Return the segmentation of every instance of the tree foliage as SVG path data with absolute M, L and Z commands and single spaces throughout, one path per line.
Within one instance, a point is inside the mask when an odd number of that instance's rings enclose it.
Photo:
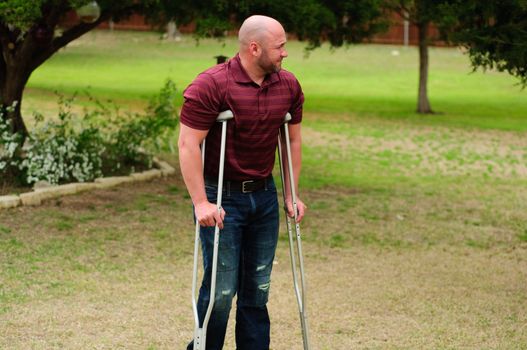
M 28 133 L 20 112 L 23 90 L 32 72 L 48 59 L 61 48 L 96 27 L 101 23 L 110 19 L 116 22 L 135 13 L 142 14 L 151 21 L 161 23 L 173 20 L 183 23 L 190 21 L 196 14 L 196 8 L 191 0 L 180 0 L 176 1 L 166 0 L 97 0 L 100 7 L 100 17 L 88 22 L 79 19 L 73 26 L 58 29 L 63 18 L 72 11 L 91 2 L 87 0 L 2 0 L 0 4 L 0 44 L 2 52 L 0 56 L 0 107 L 3 111 L 3 119 L 9 119 L 13 133 L 18 132 L 26 137 Z M 11 106 L 16 106 L 11 109 L 6 109 Z
M 496 69 L 500 71 L 505 71 L 514 76 L 518 77 L 525 88 L 527 84 L 527 0 L 499 0 L 479 1 L 475 0 L 463 1 L 458 0 L 452 3 L 451 9 L 457 13 L 455 28 L 449 37 L 453 42 L 466 47 L 474 69 L 481 67 L 485 69 Z
M 254 14 L 270 15 L 280 21 L 284 26 L 287 32 L 295 34 L 301 40 L 308 41 L 310 50 L 319 47 L 323 41 L 329 41 L 331 45 L 337 47 L 351 43 L 357 43 L 387 28 L 387 24 L 381 4 L 382 0 L 347 0 L 343 1 L 333 0 L 242 0 L 235 2 L 212 2 L 213 11 L 199 11 L 200 15 L 197 20 L 198 34 L 207 36 L 222 35 L 218 29 L 224 29 L 236 27 L 247 17 Z
M 110 19 L 117 22 L 135 13 L 144 15 L 151 23 L 162 24 L 172 20 L 181 25 L 196 20 L 198 36 L 222 37 L 227 30 L 234 29 L 249 15 L 260 14 L 272 16 L 282 22 L 287 31 L 308 42 L 308 50 L 318 47 L 326 40 L 334 47 L 360 42 L 387 28 L 392 12 L 396 12 L 419 27 L 420 76 L 418 112 L 431 112 L 426 91 L 428 68 L 428 45 L 431 39 L 428 35 L 428 24 L 433 23 L 454 42 L 466 46 L 474 67 L 493 68 L 513 74 L 527 84 L 527 1 L 521 0 L 347 0 L 243 0 L 236 1 L 216 0 L 98 0 L 101 10 L 100 18 L 91 23 L 80 20 L 71 27 L 58 29 L 59 25 L 66 14 L 92 1 L 84 0 L 0 0 L 0 45 L 2 52 L 0 56 L 0 105 L 4 119 L 10 119 L 13 132 L 27 133 L 20 111 L 23 90 L 32 72 L 65 45 Z
M 61 48 L 105 21 L 111 19 L 116 22 L 135 13 L 142 14 L 153 23 L 165 23 L 173 19 L 180 25 L 196 19 L 198 36 L 222 36 L 229 29 L 233 29 L 251 14 L 262 14 L 272 16 L 282 22 L 288 31 L 297 35 L 299 39 L 308 41 L 311 49 L 318 47 L 326 39 L 334 46 L 360 41 L 383 28 L 382 11 L 379 6 L 382 0 L 349 0 L 343 1 L 327 0 L 241 0 L 236 2 L 223 0 L 97 0 L 101 10 L 100 17 L 93 22 L 84 22 L 80 20 L 71 27 L 57 31 L 59 24 L 66 14 L 92 1 L 84 0 L 0 0 L 0 44 L 3 52 L 0 58 L 0 87 L 1 107 L 5 110 L 4 118 L 11 119 L 13 132 L 27 133 L 20 111 L 23 90 L 32 72 Z M 14 109 L 8 111 L 6 107 L 15 105 Z

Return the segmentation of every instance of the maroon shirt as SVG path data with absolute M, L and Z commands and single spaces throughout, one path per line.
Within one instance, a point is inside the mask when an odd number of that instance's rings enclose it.
M 184 101 L 180 118 L 181 123 L 191 128 L 201 130 L 209 130 L 206 141 L 205 167 L 204 172 L 206 176 L 217 177 L 218 173 L 221 132 L 221 123 L 214 122 L 220 112 L 229 109 L 233 112 L 235 118 L 228 122 L 226 147 L 226 156 L 224 178 L 228 180 L 238 180 L 261 179 L 270 175 L 274 166 L 278 134 L 286 113 L 290 112 L 292 116 L 291 124 L 301 123 L 302 117 L 302 109 L 304 97 L 299 83 L 292 73 L 283 70 L 266 76 L 261 86 L 252 81 L 242 66 L 238 55 L 226 63 L 217 65 L 200 74 L 184 91 Z

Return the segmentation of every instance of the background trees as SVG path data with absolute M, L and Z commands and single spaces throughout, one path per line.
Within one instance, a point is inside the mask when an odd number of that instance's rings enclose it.
M 448 30 L 448 26 L 452 20 L 448 13 L 444 10 L 447 6 L 448 0 L 442 0 L 438 1 L 430 0 L 385 0 L 381 6 L 400 15 L 400 17 L 408 21 L 416 26 L 418 31 L 419 71 L 418 98 L 416 111 L 419 113 L 433 113 L 429 100 L 428 93 L 429 45 L 440 38 L 430 36 L 430 27 L 432 23 L 438 27 L 443 31 Z
M 222 36 L 227 29 L 232 29 L 250 14 L 258 13 L 270 15 L 281 21 L 289 32 L 296 34 L 299 39 L 308 42 L 307 49 L 316 49 L 326 40 L 334 47 L 360 42 L 387 28 L 390 13 L 396 12 L 417 26 L 419 31 L 419 80 L 417 113 L 432 113 L 427 91 L 429 57 L 427 48 L 433 39 L 429 35 L 429 26 L 433 22 L 452 42 L 466 47 L 474 67 L 493 68 L 510 73 L 520 78 L 523 84 L 527 84 L 527 2 L 520 0 L 465 1 L 457 0 L 347 0 L 343 1 L 331 0 L 243 0 L 236 2 L 227 2 L 220 0 L 207 0 L 195 2 L 188 0 L 99 0 L 100 14 L 89 18 L 81 16 L 76 24 L 68 28 L 60 28 L 60 21 L 67 13 L 94 2 L 83 0 L 5 0 L 0 3 L 0 44 L 2 51 L 0 58 L 0 104 L 5 118 L 11 120 L 12 131 L 27 136 L 27 130 L 20 112 L 23 90 L 32 72 L 65 45 L 98 26 L 101 22 L 111 19 L 116 22 L 134 13 L 144 14 L 149 21 L 162 23 L 174 20 L 180 25 L 196 19 L 198 36 Z
M 474 69 L 480 67 L 484 69 L 496 69 L 500 71 L 505 71 L 518 78 L 523 86 L 527 85 L 527 1 L 521 0 L 462 1 L 457 0 L 450 9 L 457 12 L 457 19 L 449 38 L 455 43 L 466 47 Z
M 160 21 L 174 19 L 181 23 L 187 22 L 193 17 L 195 8 L 191 5 L 192 1 L 180 0 L 176 2 L 167 0 L 122 0 L 118 1 L 104 0 L 98 0 L 99 13 L 86 16 L 79 16 L 79 21 L 74 26 L 67 28 L 60 28 L 60 22 L 68 12 L 78 9 L 86 5 L 93 5 L 93 1 L 79 0 L 37 0 L 33 1 L 17 0 L 7 0 L 0 3 L 0 43 L 2 51 L 0 58 L 0 87 L 1 105 L 4 117 L 11 121 L 12 132 L 27 136 L 27 129 L 20 112 L 23 90 L 32 72 L 61 48 L 97 26 L 102 22 L 112 19 L 116 22 L 134 13 L 141 13 L 153 20 Z
M 231 5 L 221 6 L 213 13 L 213 17 L 201 22 L 200 34 L 214 34 L 214 26 L 218 27 L 218 19 L 224 17 L 222 28 L 227 28 L 234 23 L 238 24 L 247 16 L 254 13 L 268 14 L 280 20 L 290 32 L 295 33 L 299 39 L 308 42 L 308 49 L 314 49 L 320 46 L 322 42 L 328 41 L 334 48 L 360 42 L 388 28 L 393 12 L 414 25 L 418 28 L 419 71 L 418 98 L 416 112 L 421 113 L 433 113 L 428 94 L 429 46 L 439 39 L 466 47 L 474 67 L 493 68 L 513 74 L 526 83 L 527 67 L 527 2 L 520 0 L 465 1 L 459 0 L 365 0 L 351 1 L 321 0 L 283 1 L 271 0 L 258 1 L 246 0 Z M 439 30 L 441 36 L 430 36 L 430 28 L 433 23 Z
M 12 132 L 27 136 L 27 129 L 20 111 L 24 88 L 32 72 L 61 48 L 105 21 L 111 19 L 116 22 L 135 13 L 144 14 L 149 21 L 160 23 L 174 20 L 180 25 L 195 19 L 197 24 L 197 36 L 223 36 L 226 30 L 238 24 L 250 14 L 259 13 L 271 15 L 282 21 L 287 28 L 301 39 L 309 42 L 309 48 L 316 48 L 326 39 L 336 46 L 352 42 L 358 42 L 379 30 L 381 26 L 377 21 L 380 17 L 379 0 L 342 1 L 290 0 L 278 1 L 274 0 L 229 2 L 215 0 L 194 2 L 189 0 L 124 0 L 118 1 L 102 0 L 96 1 L 101 12 L 96 16 L 79 16 L 79 21 L 74 26 L 67 28 L 60 28 L 61 19 L 68 13 L 87 5 L 93 5 L 93 1 L 79 0 L 38 0 L 30 2 L 23 0 L 7 0 L 0 3 L 0 43 L 2 51 L 0 58 L 0 89 L 1 105 L 4 117 L 11 121 Z

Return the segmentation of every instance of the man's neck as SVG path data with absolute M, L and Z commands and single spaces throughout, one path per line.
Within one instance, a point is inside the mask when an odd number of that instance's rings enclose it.
M 242 66 L 253 82 L 254 82 L 259 85 L 261 85 L 266 75 L 262 70 L 255 66 L 251 64 L 249 60 L 240 55 L 240 61 Z

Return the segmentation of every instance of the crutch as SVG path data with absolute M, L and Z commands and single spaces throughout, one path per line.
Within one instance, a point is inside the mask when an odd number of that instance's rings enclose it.
M 298 216 L 297 207 L 295 185 L 291 155 L 291 151 L 288 127 L 288 123 L 292 118 L 288 112 L 284 118 L 284 123 L 279 133 L 278 142 L 278 152 L 283 195 L 287 229 L 288 230 L 290 253 L 292 270 L 294 287 L 295 292 L 299 309 L 303 340 L 304 350 L 309 350 L 310 346 L 306 308 L 306 288 L 300 230 L 300 226 L 297 220 Z M 287 161 L 288 166 L 287 170 L 291 197 L 293 205 L 294 218 L 289 217 L 287 211 L 286 195 L 285 176 L 286 169 L 284 169 L 284 165 L 282 153 L 283 148 L 282 141 L 282 132 L 284 137 Z M 292 222 L 293 218 L 296 236 L 296 250 L 295 252 L 292 228 Z M 298 271 L 296 261 L 298 258 L 299 271 Z M 298 272 L 300 273 L 300 287 L 299 280 Z M 295 255 L 297 252 L 297 258 Z
M 194 338 L 194 350 L 206 350 L 206 337 L 207 327 L 212 311 L 214 305 L 216 284 L 216 276 L 218 256 L 219 236 L 219 227 L 216 223 L 214 236 L 213 257 L 210 292 L 210 300 L 202 326 L 200 328 L 199 317 L 197 307 L 197 300 L 196 293 L 198 273 L 198 254 L 200 239 L 200 226 L 198 221 L 196 220 L 195 236 L 194 257 L 192 291 L 192 303 L 195 323 Z M 219 166 L 218 181 L 217 208 L 221 214 L 221 209 L 224 166 L 227 123 L 228 120 L 233 118 L 233 113 L 229 109 L 218 114 L 216 121 L 222 123 L 222 127 L 221 144 Z M 204 167 L 205 155 L 205 140 L 203 140 L 201 147 L 202 163 Z

